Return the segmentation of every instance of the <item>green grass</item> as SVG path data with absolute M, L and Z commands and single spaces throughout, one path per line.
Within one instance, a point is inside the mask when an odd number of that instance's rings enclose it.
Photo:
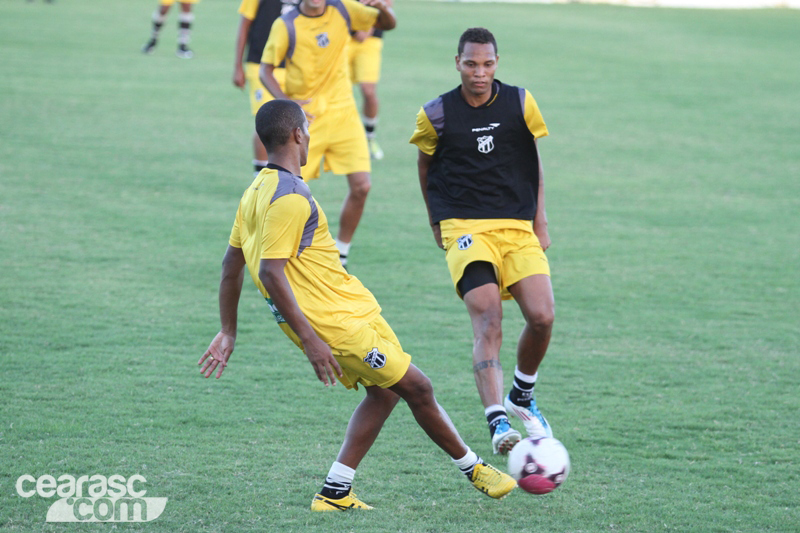
M 356 491 L 377 508 L 373 513 L 317 516 L 307 509 L 339 447 L 345 424 L 362 394 L 322 388 L 304 358 L 272 323 L 267 307 L 248 285 L 241 304 L 239 340 L 231 365 L 221 381 L 203 381 L 194 364 L 218 329 L 216 293 L 221 258 L 238 198 L 250 179 L 250 105 L 230 83 L 237 17 L 234 1 L 206 0 L 198 5 L 192 62 L 174 58 L 175 13 L 171 13 L 160 47 L 151 58 L 140 55 L 155 1 L 58 0 L 54 5 L 8 0 L 0 6 L 0 373 L 0 528 L 16 531 L 106 531 L 109 525 L 45 524 L 50 499 L 18 497 L 13 485 L 20 475 L 145 475 L 149 496 L 170 498 L 163 515 L 153 523 L 116 526 L 131 531 L 389 531 L 393 532 L 490 531 L 796 531 L 800 520 L 799 428 L 800 172 L 799 11 L 644 10 L 603 6 L 398 2 L 399 27 L 386 38 L 380 134 L 388 158 L 374 166 L 373 191 L 352 252 L 352 270 L 376 294 L 405 348 L 432 379 L 439 398 L 472 448 L 486 457 L 492 454 L 471 373 L 469 318 L 453 292 L 440 251 L 432 243 L 416 181 L 415 149 L 407 144 L 419 105 L 459 83 L 452 63 L 458 36 L 465 27 L 484 24 L 499 36 L 499 79 L 531 89 L 553 135 L 540 143 L 545 169 L 557 322 L 538 388 L 539 403 L 572 455 L 573 471 L 563 488 L 540 498 L 517 491 L 498 503 L 473 491 L 415 424 L 401 404 L 357 473 Z M 340 177 L 326 176 L 311 187 L 333 222 L 346 186 Z M 506 309 L 503 361 L 510 370 L 521 318 L 511 302 Z

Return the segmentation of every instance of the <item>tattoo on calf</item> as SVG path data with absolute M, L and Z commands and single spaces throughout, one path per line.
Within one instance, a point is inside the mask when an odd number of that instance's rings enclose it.
M 489 368 L 503 368 L 499 360 L 485 360 L 473 366 L 473 371 L 476 373 L 482 370 Z

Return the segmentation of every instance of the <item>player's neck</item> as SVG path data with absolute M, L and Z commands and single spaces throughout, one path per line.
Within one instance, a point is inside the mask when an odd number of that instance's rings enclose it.
M 465 89 L 465 88 L 462 84 L 461 90 L 461 94 L 466 103 L 472 107 L 479 107 L 487 103 L 491 99 L 493 91 L 487 91 L 486 93 L 478 95 L 471 93 Z
M 268 154 L 269 163 L 283 168 L 295 175 L 300 176 L 301 174 L 301 161 L 299 153 L 291 153 L 287 151 L 276 150 Z
M 301 2 L 299 5 L 299 9 L 302 14 L 309 17 L 317 17 L 323 15 L 326 9 L 327 4 L 323 4 L 318 7 L 308 7 Z

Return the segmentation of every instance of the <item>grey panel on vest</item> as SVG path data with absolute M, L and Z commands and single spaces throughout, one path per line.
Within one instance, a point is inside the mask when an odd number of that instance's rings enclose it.
M 351 25 L 351 21 L 350 16 L 347 10 L 343 4 L 340 0 L 329 0 L 326 2 L 326 6 L 332 6 L 336 8 L 344 19 L 347 25 L 348 31 L 352 31 Z
M 291 59 L 294 52 L 296 41 L 296 31 L 294 21 L 300 14 L 299 7 L 295 7 L 280 17 L 283 19 L 287 29 L 288 37 L 288 46 L 285 58 L 287 59 Z
M 518 88 L 521 107 L 521 108 L 524 115 L 525 107 L 526 91 L 524 88 L 520 87 L 521 88 Z
M 443 102 L 441 96 L 435 99 L 430 101 L 423 106 L 423 108 L 438 137 L 441 137 L 444 130 L 444 123 L 445 119 Z
M 288 172 L 278 170 L 278 175 L 279 181 L 274 194 L 270 202 L 271 203 L 284 196 L 291 194 L 298 194 L 305 198 L 309 203 L 311 210 L 309 217 L 304 227 L 303 232 L 297 254 L 298 257 L 312 243 L 313 237 L 319 223 L 319 215 L 316 204 L 313 200 L 310 190 L 305 182 L 300 178 Z

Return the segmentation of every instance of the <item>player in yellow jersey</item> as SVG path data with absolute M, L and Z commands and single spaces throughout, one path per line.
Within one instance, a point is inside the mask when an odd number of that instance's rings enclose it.
M 239 206 L 223 262 L 219 293 L 221 328 L 198 363 L 204 375 L 220 377 L 233 351 L 237 332 L 237 309 L 242 287 L 245 267 L 270 307 L 280 327 L 304 351 L 319 380 L 327 386 L 339 380 L 348 388 L 365 387 L 365 396 L 352 415 L 340 450 L 321 490 L 312 500 L 311 511 L 337 511 L 373 508 L 356 497 L 351 490 L 356 468 L 369 450 L 398 401 L 403 398 L 426 433 L 450 457 L 476 488 L 493 498 L 502 498 L 516 486 L 513 478 L 484 463 L 463 441 L 434 397 L 430 380 L 415 366 L 380 313 L 381 309 L 372 294 L 354 277 L 343 270 L 323 212 L 299 174 L 308 157 L 309 139 L 308 120 L 299 105 L 288 100 L 274 100 L 263 105 L 256 115 L 256 129 L 268 153 L 270 163 L 245 191 Z
M 252 115 L 256 114 L 261 105 L 272 99 L 271 95 L 262 84 L 259 78 L 259 70 L 261 57 L 273 23 L 283 13 L 296 5 L 297 0 L 242 0 L 238 10 L 241 16 L 236 40 L 234 70 L 232 79 L 235 87 L 242 88 L 248 84 Z M 256 132 L 254 130 L 252 140 L 254 156 L 253 163 L 256 175 L 267 165 L 267 153 Z M 282 88 L 285 72 L 284 68 L 279 68 L 274 71 L 276 78 Z
M 362 119 L 366 132 L 370 154 L 373 159 L 380 160 L 385 156 L 377 140 L 376 132 L 378 121 L 379 101 L 377 91 L 377 85 L 380 79 L 383 42 L 383 30 L 372 28 L 367 31 L 353 31 L 349 49 L 349 65 L 352 83 L 359 87 L 363 102 L 363 112 Z M 389 7 L 393 5 L 392 0 L 385 0 Z
M 549 342 L 554 318 L 554 304 L 549 265 L 544 252 L 550 244 L 545 207 L 544 183 L 537 141 L 549 133 L 537 105 L 527 89 L 507 85 L 494 78 L 498 60 L 496 38 L 486 28 L 472 28 L 461 34 L 455 65 L 461 76 L 461 85 L 424 105 L 418 114 L 416 129 L 410 142 L 417 145 L 419 178 L 435 240 L 446 252 L 446 260 L 458 295 L 463 299 L 471 319 L 474 334 L 473 371 L 486 416 L 495 453 L 507 453 L 522 436 L 509 425 L 508 413 L 521 419 L 530 437 L 552 436 L 552 430 L 537 406 L 533 391 Z M 502 299 L 514 298 L 527 321 L 519 338 L 513 386 L 504 398 L 503 374 L 498 355 L 502 338 Z
M 190 40 L 191 30 L 191 26 L 194 20 L 194 15 L 192 12 L 192 6 L 200 0 L 179 0 L 181 8 L 181 12 L 179 16 L 179 25 L 178 46 L 175 54 L 180 58 L 189 59 L 193 57 L 193 51 L 188 47 Z M 153 27 L 151 37 L 143 47 L 142 52 L 146 54 L 151 54 L 155 48 L 157 44 L 161 29 L 168 13 L 175 0 L 160 0 L 158 10 L 153 13 L 152 18 Z
M 344 266 L 346 264 L 351 242 L 362 215 L 371 184 L 370 177 L 371 166 L 368 146 L 348 77 L 347 50 L 351 31 L 366 31 L 373 27 L 388 30 L 394 28 L 396 21 L 392 9 L 382 0 L 365 0 L 363 4 L 353 0 L 301 0 L 300 4 L 275 21 L 261 59 L 261 81 L 275 98 L 288 98 L 300 103 L 309 118 L 312 138 L 307 166 L 304 170 L 305 179 L 312 180 L 318 177 L 323 159 L 325 168 L 347 176 L 349 190 L 342 206 L 336 243 Z M 286 71 L 285 87 L 281 88 L 274 76 L 274 69 L 285 62 Z

